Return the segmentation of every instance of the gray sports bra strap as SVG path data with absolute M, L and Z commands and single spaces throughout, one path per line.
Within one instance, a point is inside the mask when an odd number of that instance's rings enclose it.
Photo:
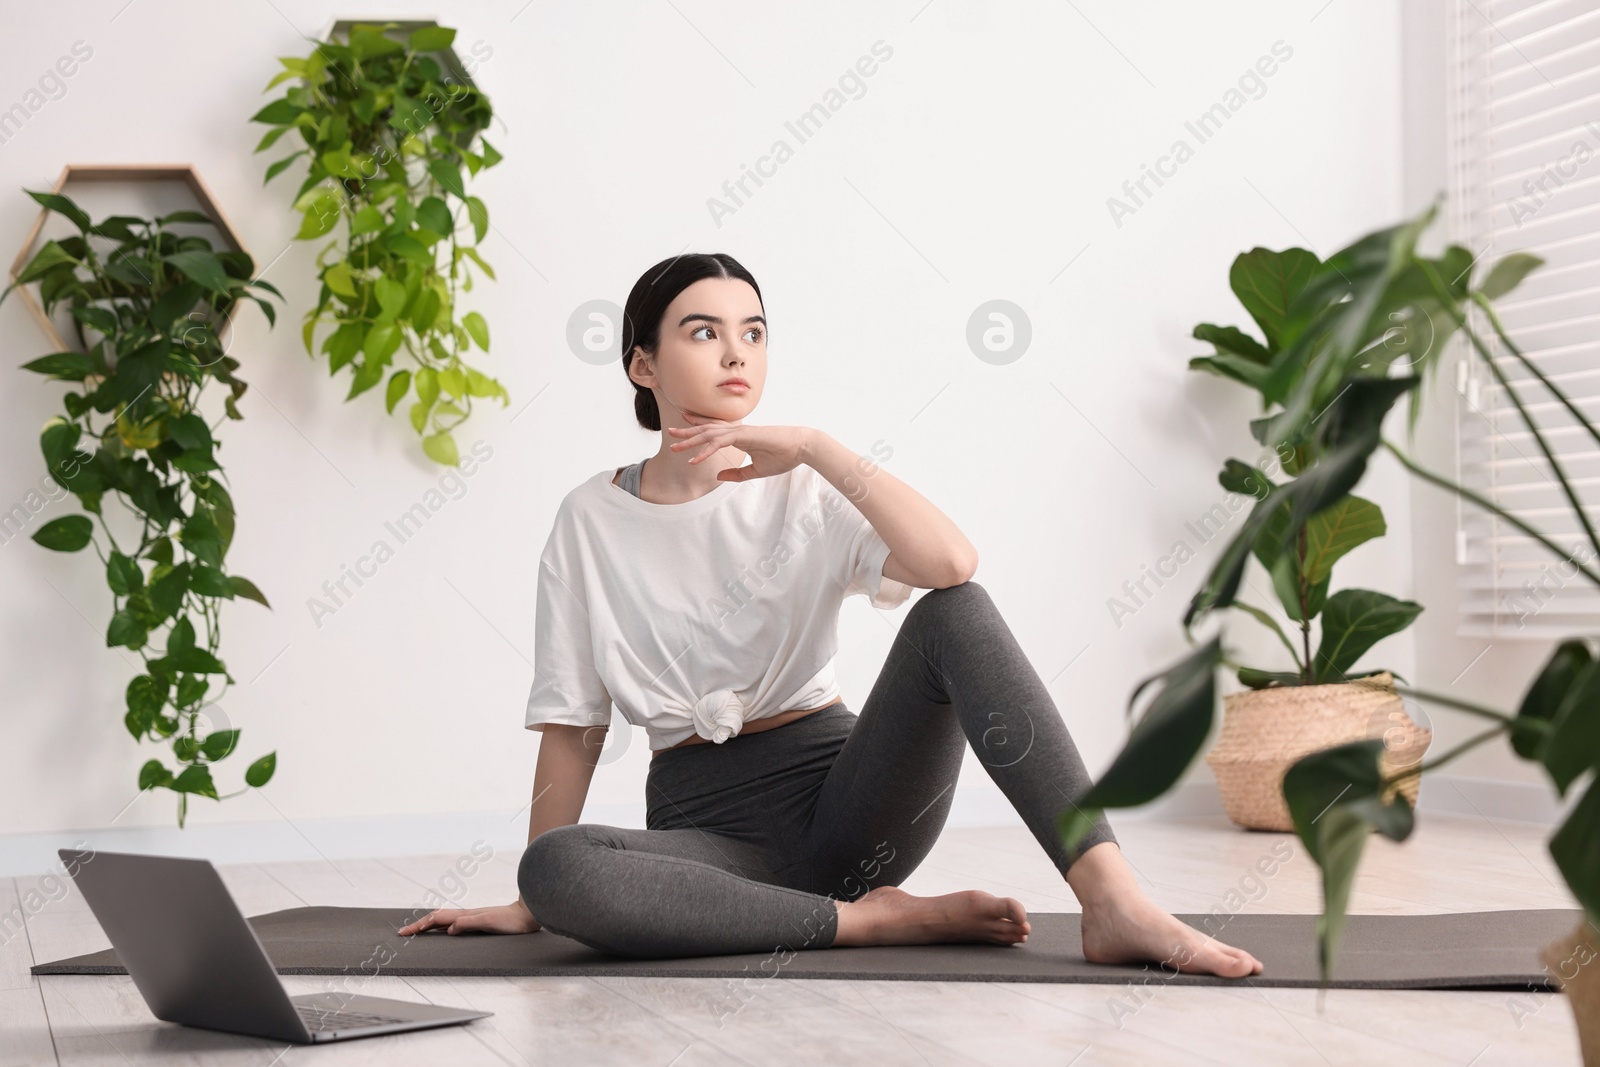
M 642 499 L 640 488 L 641 471 L 645 460 L 641 460 L 636 463 L 624 469 L 619 477 L 618 486 L 631 494 Z

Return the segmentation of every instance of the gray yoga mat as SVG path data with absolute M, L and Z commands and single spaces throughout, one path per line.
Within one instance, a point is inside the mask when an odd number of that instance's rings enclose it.
M 955 944 L 859 947 L 650 960 L 616 957 L 547 931 L 518 935 L 428 932 L 403 938 L 394 932 L 423 914 L 417 909 L 315 906 L 283 910 L 249 918 L 280 974 L 309 975 L 557 976 L 562 975 L 1110 983 L 1163 981 L 1192 985 L 1239 984 L 1239 979 L 1173 973 L 1155 965 L 1095 965 L 1081 958 L 1080 914 L 1030 912 L 1030 939 L 1021 945 Z M 1537 956 L 1541 947 L 1572 931 L 1582 916 L 1581 909 L 1541 909 L 1422 915 L 1350 915 L 1336 964 L 1333 986 L 1358 988 L 1551 990 L 1557 988 Z M 1179 920 L 1254 954 L 1265 966 L 1250 982 L 1259 986 L 1306 987 L 1318 985 L 1314 914 L 1239 914 L 1226 917 L 1178 913 Z M 113 949 L 35 965 L 32 974 L 126 974 Z

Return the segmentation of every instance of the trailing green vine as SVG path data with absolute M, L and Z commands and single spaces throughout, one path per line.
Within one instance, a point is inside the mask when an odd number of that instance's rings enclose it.
M 310 167 L 293 204 L 303 215 L 297 239 L 316 240 L 345 222 L 344 238 L 327 244 L 316 258 L 322 286 L 316 306 L 305 317 L 302 339 L 311 358 L 318 323 L 335 324 L 320 344 L 333 375 L 348 365 L 354 373 L 346 401 L 378 385 L 387 372 L 386 409 L 392 414 L 401 401 L 414 394 L 408 413 L 428 457 L 454 467 L 460 458 L 452 431 L 470 416 L 474 398 L 510 399 L 501 383 L 465 362 L 470 346 L 489 352 L 489 327 L 482 314 L 470 310 L 457 321 L 458 293 L 472 290 L 473 276 L 466 260 L 492 280 L 495 273 L 477 250 L 489 230 L 489 214 L 481 199 L 466 193 L 461 168 L 472 175 L 501 161 L 500 153 L 480 136 L 493 116 L 488 98 L 474 87 L 454 81 L 430 54 L 450 50 L 456 31 L 435 25 L 419 28 L 402 43 L 386 35 L 391 24 L 355 24 L 345 42 L 321 42 L 305 57 L 279 57 L 284 69 L 266 87 L 295 83 L 251 118 L 272 126 L 255 149 L 263 152 L 290 130 L 298 131 L 305 146 L 269 165 L 264 181 L 270 181 L 303 155 Z M 394 357 L 402 348 L 416 366 L 393 369 Z M 471 232 L 471 243 L 464 242 L 463 217 Z
M 139 652 L 145 669 L 126 685 L 124 724 L 136 740 L 170 740 L 179 771 L 152 757 L 140 768 L 139 789 L 168 788 L 178 795 L 178 825 L 183 827 L 190 795 L 220 799 L 210 768 L 238 748 L 239 729 L 213 729 L 200 737 L 200 712 L 233 682 L 219 654 L 221 602 L 240 596 L 271 607 L 252 581 L 226 572 L 224 560 L 235 530 L 235 509 L 214 452 L 222 445 L 197 409 L 203 388 L 213 378 L 230 389 L 223 402 L 227 418 L 242 419 L 235 403 L 247 387 L 235 374 L 241 364 L 224 351 L 216 329 L 239 299 L 255 300 L 272 323 L 275 309 L 256 289 L 282 297 L 271 284 L 253 277 L 255 264 L 245 252 L 215 251 L 205 237 L 174 232 L 174 225 L 217 223 L 197 211 L 180 211 L 151 220 L 115 215 L 96 224 L 66 195 L 28 191 L 35 201 L 72 222 L 79 235 L 45 243 L 0 299 L 19 285 L 37 283 L 46 315 L 67 304 L 79 348 L 39 357 L 22 368 L 83 388 L 63 394 L 66 416 L 51 417 L 41 433 L 41 447 L 52 479 L 77 497 L 86 513 L 51 519 L 32 536 L 39 545 L 64 553 L 94 545 L 115 601 L 105 644 Z M 132 515 L 138 536 L 119 541 L 104 513 L 108 494 Z M 264 786 L 275 770 L 276 752 L 255 760 L 244 773 L 247 787 Z M 106 547 L 94 538 L 95 523 L 96 518 Z M 151 644 L 164 627 L 158 655 Z

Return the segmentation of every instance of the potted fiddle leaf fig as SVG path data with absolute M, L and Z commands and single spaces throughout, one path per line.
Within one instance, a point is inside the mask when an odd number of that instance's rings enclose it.
M 1600 448 L 1600 428 L 1507 334 L 1492 305 L 1543 261 L 1518 252 L 1476 271 L 1477 256 L 1455 244 L 1433 259 L 1417 254 L 1416 242 L 1438 213 L 1441 197 L 1413 219 L 1366 235 L 1317 267 L 1286 309 L 1280 351 L 1261 378 L 1263 395 L 1280 406 L 1258 438 L 1274 447 L 1305 438 L 1317 442 L 1320 457 L 1291 481 L 1268 489 L 1224 547 L 1183 617 L 1186 632 L 1202 617 L 1235 603 L 1246 563 L 1259 539 L 1271 532 L 1273 550 L 1286 551 L 1317 515 L 1354 489 L 1380 446 L 1412 474 L 1520 530 L 1600 590 L 1600 536 L 1520 390 L 1537 388 Z M 1412 803 L 1395 788 L 1406 778 L 1440 766 L 1502 735 L 1515 755 L 1546 771 L 1558 796 L 1575 799 L 1548 842 L 1549 853 L 1581 910 L 1573 934 L 1544 948 L 1542 957 L 1574 1010 L 1586 1065 L 1600 1067 L 1600 783 L 1600 644 L 1594 635 L 1576 635 L 1556 645 L 1513 713 L 1443 694 L 1396 686 L 1404 696 L 1487 719 L 1489 726 L 1430 762 L 1390 773 L 1383 768 L 1383 741 L 1364 737 L 1302 756 L 1286 772 L 1281 786 L 1296 835 L 1320 870 L 1323 906 L 1316 933 L 1322 984 L 1333 974 L 1358 865 L 1372 830 L 1404 842 L 1416 825 Z M 1399 398 L 1411 393 L 1414 426 L 1417 390 L 1431 377 L 1446 339 L 1458 332 L 1504 392 L 1548 466 L 1593 554 L 1580 564 L 1548 534 L 1493 501 L 1422 466 L 1382 433 L 1382 422 Z M 1214 724 L 1216 672 L 1226 660 L 1219 631 L 1176 663 L 1135 686 L 1129 709 L 1147 687 L 1160 684 L 1109 769 L 1062 814 L 1057 827 L 1067 848 L 1079 843 L 1103 810 L 1144 805 L 1172 788 L 1192 762 Z M 1383 343 L 1397 320 L 1419 327 L 1399 347 L 1402 357 Z M 1493 352 L 1468 311 L 1485 320 L 1506 356 Z M 1496 358 L 1512 360 L 1526 376 L 1512 382 Z
M 307 56 L 279 58 L 284 68 L 266 87 L 294 83 L 251 118 L 271 126 L 255 150 L 264 151 L 293 130 L 304 145 L 266 168 L 267 182 L 304 156 L 309 168 L 297 191 L 293 207 L 303 215 L 297 239 L 317 240 L 343 224 L 342 236 L 328 242 L 317 257 L 321 287 L 317 304 L 304 318 L 303 341 L 310 356 L 318 324 L 333 324 L 321 343 L 331 375 L 348 366 L 353 374 L 346 402 L 385 381 L 384 402 L 389 413 L 410 396 L 409 416 L 427 457 L 453 467 L 460 457 L 453 433 L 472 413 L 474 397 L 510 401 L 502 384 L 467 361 L 472 346 L 487 356 L 491 342 L 488 324 L 481 312 L 461 310 L 461 294 L 472 290 L 474 268 L 493 281 L 494 271 L 478 250 L 489 230 L 489 209 L 467 190 L 465 179 L 499 163 L 501 155 L 482 135 L 493 114 L 486 94 L 452 77 L 435 56 L 452 48 L 454 29 L 424 24 L 398 40 L 389 34 L 398 25 L 356 23 L 343 41 L 316 42 Z
M 1249 614 L 1273 632 L 1293 663 L 1293 671 L 1234 665 L 1246 691 L 1226 695 L 1223 728 L 1206 758 L 1216 777 L 1225 812 L 1241 827 L 1287 831 L 1293 825 L 1280 788 L 1285 771 L 1301 755 L 1378 732 L 1387 740 L 1385 761 L 1395 770 L 1420 759 L 1432 736 L 1409 717 L 1387 671 L 1352 672 L 1355 664 L 1377 642 L 1407 628 L 1423 607 L 1370 589 L 1345 588 L 1329 594 L 1334 563 L 1356 547 L 1385 533 L 1386 525 L 1380 506 L 1347 492 L 1310 517 L 1292 538 L 1280 537 L 1291 516 L 1288 503 L 1278 506 L 1249 549 L 1269 578 L 1272 595 L 1298 632 L 1294 641 L 1267 608 L 1236 597 L 1229 606 Z M 1302 381 L 1313 350 L 1298 345 L 1285 357 L 1289 309 L 1322 265 L 1315 253 L 1297 247 L 1278 252 L 1257 246 L 1233 260 L 1229 286 L 1261 331 L 1261 340 L 1238 327 L 1200 323 L 1192 335 L 1213 345 L 1214 353 L 1190 359 L 1189 366 L 1239 382 L 1259 394 L 1263 413 Z M 1293 478 L 1316 466 L 1324 446 L 1310 423 L 1277 443 L 1272 466 Z M 1227 459 L 1218 479 L 1227 491 L 1262 498 L 1278 486 L 1266 470 L 1239 459 Z M 1404 335 L 1386 338 L 1372 365 L 1385 370 L 1405 353 Z M 1251 432 L 1263 446 L 1270 415 L 1252 420 Z M 1312 395 L 1317 410 L 1332 400 L 1331 383 Z M 1401 788 L 1414 806 L 1420 778 L 1412 775 Z M 1320 635 L 1314 652 L 1311 644 L 1314 622 Z
M 270 605 L 255 584 L 226 566 L 235 527 L 235 507 L 216 453 L 224 444 L 199 408 L 201 393 L 212 380 L 227 388 L 222 403 L 226 419 L 242 419 L 235 402 L 247 389 L 219 336 L 219 325 L 239 301 L 254 300 L 272 323 L 275 310 L 261 293 L 282 297 L 269 282 L 255 278 L 252 258 L 242 251 L 216 251 L 207 238 L 182 229 L 191 224 L 218 225 L 203 213 L 182 210 L 153 219 L 114 215 L 97 223 L 66 195 L 28 191 L 33 200 L 73 223 L 77 235 L 45 242 L 0 298 L 18 286 L 37 283 L 46 316 L 62 305 L 70 310 L 76 348 L 35 358 L 22 368 L 75 386 L 61 396 L 65 412 L 46 421 L 39 441 L 50 477 L 77 497 L 85 513 L 54 518 L 32 535 L 35 542 L 56 552 L 78 552 L 92 545 L 112 594 L 113 609 L 105 630 L 105 645 L 139 653 L 143 669 L 126 684 L 123 724 L 136 741 L 170 742 L 175 767 L 152 757 L 140 768 L 138 790 L 161 788 L 176 793 L 178 826 L 183 828 L 190 796 L 220 800 L 245 790 L 219 795 L 211 769 L 237 749 L 241 730 L 213 722 L 217 700 L 233 680 L 220 655 L 221 605 L 236 598 Z M 245 787 L 261 787 L 273 776 L 277 755 L 268 752 L 244 771 Z

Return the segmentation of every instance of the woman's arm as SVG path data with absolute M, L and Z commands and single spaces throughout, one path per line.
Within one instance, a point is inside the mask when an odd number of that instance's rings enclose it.
M 529 843 L 549 829 L 578 822 L 606 736 L 606 727 L 546 723 L 543 729 L 537 760 L 529 827 Z
M 972 578 L 978 561 L 976 549 L 949 518 L 910 486 L 854 452 L 821 430 L 807 427 L 801 451 L 802 459 L 856 506 L 891 550 L 883 566 L 884 577 L 920 588 L 941 588 L 960 584 Z
M 606 735 L 606 727 L 546 723 L 543 730 L 537 759 L 529 826 L 529 844 L 548 829 L 578 823 Z M 526 906 L 519 889 L 518 902 Z

